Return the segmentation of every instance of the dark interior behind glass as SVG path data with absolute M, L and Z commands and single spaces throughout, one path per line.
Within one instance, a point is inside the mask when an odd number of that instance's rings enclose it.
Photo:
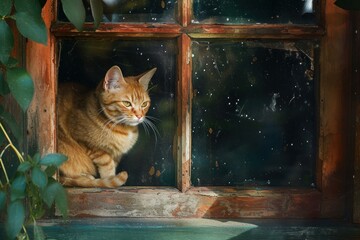
M 192 185 L 197 186 L 219 185 L 240 186 L 295 186 L 314 187 L 317 138 L 316 114 L 317 110 L 315 98 L 317 76 L 314 64 L 317 58 L 317 43 L 310 41 L 281 42 L 271 41 L 237 41 L 221 40 L 202 41 L 192 42 L 193 60 L 192 145 Z
M 142 126 L 139 126 L 140 132 L 140 136 L 138 141 L 134 147 L 122 160 L 117 170 L 126 170 L 129 174 L 127 185 L 175 186 L 175 165 L 173 155 L 173 142 L 176 126 L 175 122 L 176 116 L 176 65 L 177 53 L 176 40 L 160 39 L 139 40 L 129 39 L 103 39 L 85 40 L 69 38 L 59 41 L 60 59 L 58 78 L 59 83 L 73 81 L 90 86 L 95 87 L 103 78 L 107 70 L 113 65 L 117 65 L 122 69 L 124 76 L 140 74 L 154 67 L 158 67 L 149 87 L 150 96 L 152 101 L 148 116 L 152 116 L 152 121 L 156 125 L 158 133 L 152 131 L 146 132 Z

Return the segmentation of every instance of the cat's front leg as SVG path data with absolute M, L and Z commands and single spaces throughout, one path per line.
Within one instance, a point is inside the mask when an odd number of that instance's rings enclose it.
M 105 178 L 113 176 L 115 176 L 116 171 L 116 167 L 115 163 L 113 159 L 108 153 L 101 151 L 102 152 L 97 151 L 97 152 L 90 155 L 90 156 L 93 160 L 94 163 L 97 167 L 100 178 Z

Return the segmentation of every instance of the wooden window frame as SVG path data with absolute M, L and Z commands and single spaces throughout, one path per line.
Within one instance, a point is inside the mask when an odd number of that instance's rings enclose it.
M 69 23 L 56 23 L 56 0 L 47 2 L 43 10 L 43 16 L 50 32 L 47 46 L 28 41 L 26 45 L 27 67 L 35 82 L 35 96 L 28 113 L 29 148 L 39 150 L 43 153 L 56 152 L 56 107 L 58 55 L 57 40 L 62 37 L 129 37 L 176 38 L 179 42 L 178 74 L 177 91 L 178 96 L 177 159 L 177 186 L 173 188 L 167 187 L 123 187 L 119 189 L 88 189 L 74 188 L 68 189 L 70 204 L 70 215 L 75 216 L 157 217 L 195 217 L 218 218 L 344 218 L 349 210 L 348 202 L 351 189 L 346 183 L 353 151 L 350 147 L 352 133 L 349 119 L 351 112 L 351 47 L 348 41 L 351 36 L 350 14 L 338 8 L 329 0 L 319 1 L 321 12 L 318 26 L 282 25 L 239 25 L 235 26 L 191 24 L 191 0 L 179 0 L 179 24 L 152 23 L 148 24 L 104 23 L 94 32 L 92 24 L 85 24 L 84 31 L 79 32 Z M 276 39 L 280 40 L 315 39 L 320 40 L 320 76 L 318 104 L 318 145 L 316 189 L 286 188 L 273 187 L 258 189 L 248 189 L 233 187 L 190 187 L 191 161 L 191 53 L 191 38 Z

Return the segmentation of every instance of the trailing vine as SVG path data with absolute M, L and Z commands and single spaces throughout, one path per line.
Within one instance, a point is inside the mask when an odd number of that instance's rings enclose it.
M 30 75 L 24 67 L 20 66 L 18 59 L 14 58 L 11 54 L 14 48 L 14 38 L 13 31 L 15 27 L 23 37 L 42 44 L 47 44 L 47 29 L 41 14 L 43 6 L 46 4 L 47 0 L 0 0 L 0 7 L 0 216 L 2 212 L 5 217 L 5 228 L 9 239 L 29 239 L 29 235 L 25 226 L 28 222 L 33 224 L 35 239 L 45 239 L 42 229 L 36 224 L 36 220 L 44 216 L 47 210 L 55 206 L 65 218 L 67 214 L 67 199 L 66 192 L 61 184 L 52 178 L 59 167 L 68 158 L 60 154 L 49 154 L 42 157 L 37 153 L 32 156 L 27 156 L 19 149 L 20 143 L 24 140 L 21 129 L 13 115 L 6 110 L 1 104 L 5 96 L 12 96 L 25 114 L 32 100 L 34 93 L 34 84 Z M 73 23 L 76 28 L 81 31 L 85 21 L 85 8 L 82 0 L 61 0 L 62 8 L 69 21 Z M 99 25 L 102 17 L 102 0 L 89 0 L 96 29 Z M 11 174 L 5 163 L 10 163 L 17 166 L 16 172 Z

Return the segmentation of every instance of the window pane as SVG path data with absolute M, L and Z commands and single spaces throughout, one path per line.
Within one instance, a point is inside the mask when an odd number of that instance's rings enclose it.
M 176 48 L 176 40 L 132 40 L 122 39 L 114 40 L 110 39 L 94 40 L 86 40 L 66 39 L 60 41 L 60 55 L 59 82 L 74 81 L 95 87 L 103 78 L 107 70 L 114 65 L 118 65 L 123 71 L 124 76 L 135 75 L 142 73 L 154 67 L 158 68 L 150 83 L 149 90 L 150 88 L 151 107 L 147 115 L 150 116 L 158 131 L 150 129 L 144 130 L 143 126 L 139 126 L 140 134 L 139 138 L 136 144 L 127 155 L 122 158 L 118 170 L 126 170 L 129 174 L 127 185 L 158 185 L 175 186 L 175 166 L 172 152 L 175 129 L 176 98 L 175 94 L 177 46 Z
M 193 58 L 192 147 L 192 184 L 196 186 L 213 185 L 252 186 L 314 186 L 316 150 L 315 97 L 314 61 L 317 43 L 303 41 L 292 42 L 250 41 L 239 42 L 219 41 L 194 41 L 192 44 Z
M 104 8 L 103 22 L 130 22 L 141 23 L 148 22 L 153 23 L 160 22 L 173 23 L 177 22 L 177 16 L 175 10 L 177 7 L 177 0 L 125 0 L 103 0 L 103 10 Z M 90 6 L 89 1 L 84 1 L 86 12 L 86 21 L 93 21 L 91 10 Z M 61 21 L 68 21 L 62 10 L 61 3 L 59 9 L 58 19 Z
M 193 23 L 211 24 L 215 23 L 228 24 L 258 24 L 256 23 L 265 24 L 267 23 L 272 24 L 278 23 L 285 24 L 314 24 L 316 21 L 314 10 L 315 0 L 233 0 L 193 0 Z

